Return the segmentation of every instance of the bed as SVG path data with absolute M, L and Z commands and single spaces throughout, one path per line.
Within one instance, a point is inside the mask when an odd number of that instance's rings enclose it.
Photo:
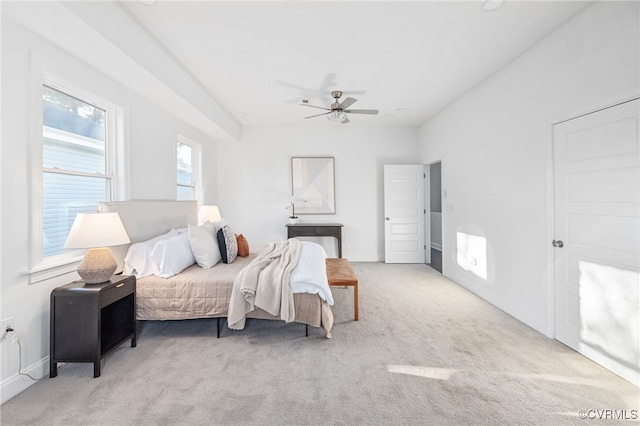
M 136 292 L 136 316 L 138 320 L 178 320 L 208 318 L 218 318 L 218 336 L 220 329 L 220 319 L 228 317 L 235 277 L 254 260 L 259 253 L 251 253 L 246 258 L 238 257 L 231 263 L 218 263 L 213 267 L 206 269 L 195 263 L 176 275 L 166 278 L 150 275 L 137 279 Z M 118 212 L 132 243 L 146 241 L 175 229 L 183 229 L 189 225 L 197 225 L 197 203 L 190 201 L 132 201 L 100 203 L 100 212 Z M 322 327 L 327 337 L 331 337 L 333 317 L 329 302 L 318 294 L 298 292 L 294 289 L 293 298 L 296 318 L 292 321 L 315 327 Z M 130 244 L 110 249 L 118 265 L 117 272 L 122 272 L 125 268 L 124 260 Z M 258 307 L 245 317 L 274 320 L 281 320 L 280 316 L 272 315 Z

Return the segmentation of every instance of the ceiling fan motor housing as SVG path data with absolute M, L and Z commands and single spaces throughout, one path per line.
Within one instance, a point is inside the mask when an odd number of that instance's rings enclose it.
M 331 110 L 340 110 L 344 109 L 340 106 L 339 99 L 342 95 L 342 91 L 332 91 L 331 94 L 335 101 L 331 106 Z

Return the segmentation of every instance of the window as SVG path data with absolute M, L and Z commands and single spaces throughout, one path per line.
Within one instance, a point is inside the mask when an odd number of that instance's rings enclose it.
M 199 154 L 200 150 L 199 145 L 181 136 L 178 136 L 177 149 L 177 200 L 196 200 L 200 197 L 198 195 L 199 184 Z
M 68 233 L 77 213 L 97 211 L 99 202 L 111 200 L 111 183 L 113 176 L 107 173 L 106 128 L 106 111 L 102 109 L 49 86 L 44 85 L 43 93 L 42 193 L 42 256 L 46 257 L 60 254 L 65 251 L 63 247 Z
M 116 161 L 116 154 L 124 151 L 116 144 L 123 141 L 118 136 L 120 109 L 114 105 L 99 99 L 78 87 L 46 72 L 45 77 L 39 84 L 40 108 L 34 108 L 34 120 L 42 125 L 41 136 L 33 139 L 33 176 L 32 257 L 30 274 L 37 274 L 75 260 L 80 253 L 63 249 L 65 242 L 76 215 L 83 212 L 94 212 L 98 210 L 99 202 L 115 200 L 121 180 L 117 177 L 122 174 L 121 162 Z M 31 276 L 31 282 L 37 282 L 55 275 L 45 273 L 43 278 Z

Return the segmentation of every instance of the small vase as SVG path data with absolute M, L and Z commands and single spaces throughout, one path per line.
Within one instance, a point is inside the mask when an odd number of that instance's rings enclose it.
M 289 222 L 291 225 L 295 225 L 299 223 L 299 218 L 297 217 L 289 217 Z

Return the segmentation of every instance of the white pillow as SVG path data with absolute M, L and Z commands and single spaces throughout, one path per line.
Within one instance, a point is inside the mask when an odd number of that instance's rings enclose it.
M 187 234 L 180 234 L 177 236 L 157 242 L 150 255 L 150 259 L 153 265 L 154 275 L 164 278 L 169 278 L 181 272 L 188 267 L 194 264 L 195 260 L 190 248 Z
M 146 241 L 132 244 L 128 249 L 124 262 L 123 274 L 127 275 L 134 275 L 139 278 L 153 274 L 153 269 L 149 257 L 157 242 L 177 236 L 178 232 L 173 229 L 172 230 L 162 235 L 158 236 Z
M 196 262 L 203 268 L 210 268 L 221 261 L 221 256 L 217 241 L 214 235 L 214 225 L 210 222 L 206 222 L 204 225 L 198 226 L 188 225 L 188 235 L 190 247 Z

